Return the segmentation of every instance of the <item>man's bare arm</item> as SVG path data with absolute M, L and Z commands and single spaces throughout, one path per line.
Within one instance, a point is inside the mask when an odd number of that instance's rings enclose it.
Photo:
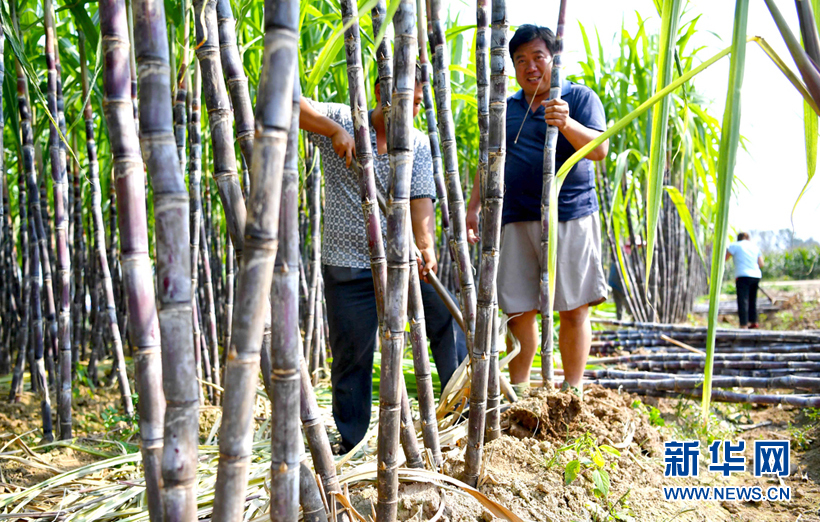
M 428 198 L 418 198 L 410 201 L 410 209 L 413 232 L 417 246 L 421 252 L 424 262 L 424 267 L 420 269 L 420 276 L 426 280 L 427 273 L 431 271 L 437 274 L 437 262 L 435 254 L 435 229 L 436 225 L 435 216 L 435 208 L 432 200 Z
M 562 134 L 577 151 L 598 137 L 603 132 L 587 127 L 578 121 L 569 117 L 569 104 L 563 99 L 544 100 L 542 104 L 545 108 L 545 120 L 548 125 L 556 126 Z M 586 158 L 595 161 L 599 161 L 605 159 L 608 151 L 608 139 L 587 154 Z
M 345 158 L 346 164 L 349 167 L 355 154 L 355 143 L 353 139 L 342 126 L 333 120 L 321 114 L 310 105 L 304 97 L 300 97 L 300 112 L 299 123 L 301 129 L 330 138 L 335 152 L 342 158 Z

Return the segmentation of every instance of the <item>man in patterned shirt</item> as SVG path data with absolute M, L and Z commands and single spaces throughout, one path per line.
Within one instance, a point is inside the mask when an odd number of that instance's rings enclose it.
M 300 127 L 308 132 L 321 153 L 325 182 L 325 202 L 322 250 L 322 269 L 328 313 L 329 339 L 332 353 L 331 376 L 334 418 L 342 439 L 340 450 L 346 453 L 363 438 L 369 426 L 371 407 L 373 355 L 377 347 L 378 324 L 374 289 L 362 209 L 358 175 L 351 167 L 355 152 L 350 106 L 345 104 L 321 103 L 301 98 Z M 410 208 L 413 233 L 424 262 L 418 269 L 423 280 L 430 271 L 437 272 L 435 252 L 435 187 L 432 172 L 432 161 L 428 137 L 414 127 L 414 155 L 411 182 Z M 422 281 L 421 286 L 427 332 L 442 388 L 466 355 L 466 344 L 463 334 L 431 285 Z M 375 86 L 376 108 L 369 112 L 370 134 L 377 190 L 386 196 L 389 171 L 384 116 L 380 106 L 380 86 Z M 414 117 L 418 114 L 422 98 L 420 79 L 417 71 L 414 107 Z M 386 229 L 386 220 L 381 216 L 382 232 Z

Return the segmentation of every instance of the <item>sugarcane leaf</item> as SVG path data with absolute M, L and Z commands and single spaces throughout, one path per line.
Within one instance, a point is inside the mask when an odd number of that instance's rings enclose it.
M 10 109 L 12 109 L 17 99 L 16 86 L 16 81 L 10 74 L 6 73 L 3 80 L 3 96 Z M 15 144 L 18 152 L 22 151 L 22 146 L 19 127 L 19 114 L 17 110 L 9 110 L 6 114 L 6 123 L 11 129 L 15 140 Z M 0 159 L 0 164 L 3 164 L 2 159 Z
M 665 186 L 664 188 L 675 206 L 679 216 L 683 222 L 687 232 L 701 260 L 705 264 L 705 259 L 702 250 L 695 233 L 691 214 L 684 198 L 676 186 Z
M 463 32 L 472 30 L 476 29 L 476 24 L 468 25 L 454 26 L 446 30 L 445 34 L 446 36 L 446 40 L 450 41 Z
M 385 17 L 378 33 L 374 39 L 374 48 L 378 48 L 381 44 L 385 36 L 387 30 L 400 4 L 400 0 L 390 0 L 387 6 Z M 372 0 L 367 3 L 367 7 L 360 8 L 359 12 L 360 16 L 364 13 L 370 11 L 378 2 L 378 0 Z
M 718 164 L 718 187 L 717 210 L 714 217 L 714 235 L 710 281 L 710 304 L 709 308 L 701 415 L 703 423 L 708 420 L 712 386 L 715 340 L 718 317 L 720 293 L 725 261 L 725 253 L 729 226 L 728 222 L 735 163 L 740 133 L 740 99 L 745 65 L 746 33 L 748 10 L 748 0 L 737 0 L 734 21 L 732 48 L 732 55 L 720 143 L 720 152 Z
M 334 63 L 334 60 L 341 50 L 344 44 L 342 36 L 347 29 L 354 23 L 353 19 L 346 24 L 342 24 L 336 27 L 335 31 L 325 42 L 312 70 L 309 75 L 304 87 L 303 91 L 307 93 L 312 93 L 319 84 L 325 77 L 328 70 Z M 398 0 L 392 0 L 388 10 L 387 16 L 376 41 L 380 41 L 383 34 L 399 4 Z M 372 8 L 376 5 L 377 0 L 369 0 L 359 9 L 359 18 L 363 17 L 365 13 L 369 13 Z M 392 13 L 389 8 L 393 9 Z
M 820 106 L 820 73 L 817 68 L 792 32 L 773 0 L 765 0 L 766 4 L 779 31 L 784 40 L 809 92 L 817 104 Z
M 791 69 L 786 64 L 780 56 L 775 52 L 764 38 L 755 35 L 751 40 L 758 44 L 764 52 L 781 71 L 798 91 L 804 99 L 815 112 L 820 115 L 820 109 L 817 104 L 808 91 L 803 83 Z
M 99 40 L 99 31 L 98 26 L 94 24 L 85 7 L 82 3 L 78 3 L 68 6 L 68 7 L 74 17 L 74 19 L 78 26 L 78 30 L 81 30 L 89 43 L 92 47 L 96 48 Z
M 565 484 L 568 485 L 574 481 L 580 471 L 581 465 L 580 461 L 576 459 L 569 462 L 566 466 L 564 472 L 564 476 Z
M 627 275 L 626 267 L 623 254 L 623 249 L 620 247 L 622 234 L 621 233 L 621 218 L 613 221 L 612 226 L 615 238 L 615 249 L 619 266 L 626 288 L 625 287 L 626 292 L 625 293 L 631 296 L 632 292 L 629 278 Z
M 476 78 L 476 74 L 475 71 L 457 64 L 450 64 L 449 68 L 451 72 L 456 71 L 454 72 L 459 72 L 463 74 L 472 78 Z
M 804 132 L 806 153 L 807 175 L 807 179 L 793 206 L 791 213 L 792 224 L 794 219 L 794 214 L 798 205 L 812 180 L 816 171 L 817 163 L 818 123 L 818 116 L 805 100 L 804 102 Z
M 666 166 L 666 141 L 670 106 L 672 100 L 668 97 L 664 97 L 660 104 L 653 111 L 648 182 L 646 197 L 646 229 L 647 250 L 645 285 L 648 290 L 653 261 L 657 228 L 660 214 L 664 173 Z M 661 30 L 658 57 L 658 72 L 656 80 L 656 92 L 660 91 L 671 82 L 674 62 L 675 40 L 682 2 L 678 0 L 664 0 L 663 5 Z

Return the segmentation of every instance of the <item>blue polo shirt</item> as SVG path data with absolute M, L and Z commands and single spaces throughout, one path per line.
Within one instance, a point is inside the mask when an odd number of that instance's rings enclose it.
M 543 182 L 543 159 L 547 125 L 544 118 L 545 110 L 541 105 L 524 120 L 528 110 L 528 103 L 522 90 L 507 99 L 506 133 L 505 191 L 502 218 L 502 224 L 525 221 L 541 221 L 540 205 Z M 595 174 L 593 161 L 583 158 L 571 169 L 564 182 L 559 197 L 558 219 L 561 223 L 590 215 L 599 209 L 595 188 Z M 565 80 L 562 86 L 561 97 L 569 104 L 569 116 L 586 127 L 600 131 L 606 131 L 606 118 L 600 98 L 588 87 Z M 576 150 L 563 135 L 559 133 L 556 152 L 556 172 Z

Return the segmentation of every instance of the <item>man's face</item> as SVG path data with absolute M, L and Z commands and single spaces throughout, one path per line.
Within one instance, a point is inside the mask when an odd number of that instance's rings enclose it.
M 413 107 L 413 119 L 417 116 L 420 111 L 423 100 L 423 89 L 421 83 L 417 82 L 415 86 L 414 94 Z M 380 89 L 380 84 L 376 84 L 375 96 L 378 104 L 381 102 Z
M 513 58 L 517 81 L 526 95 L 532 96 L 548 92 L 550 87 L 552 56 L 544 41 L 539 38 L 519 46 L 514 53 Z
M 420 111 L 423 100 L 423 91 L 422 84 L 417 82 L 415 86 L 413 108 L 413 119 L 417 116 Z

